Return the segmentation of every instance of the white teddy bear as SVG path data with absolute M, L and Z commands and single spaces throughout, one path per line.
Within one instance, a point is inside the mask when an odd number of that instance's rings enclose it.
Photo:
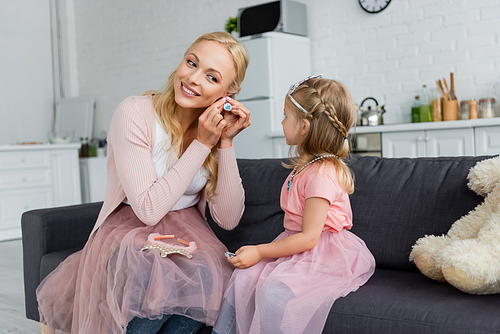
M 410 261 L 413 261 L 423 274 L 432 279 L 449 283 L 461 291 L 472 294 L 489 294 L 500 293 L 500 156 L 478 162 L 470 171 L 467 177 L 469 188 L 485 198 L 484 202 L 454 223 L 446 235 L 438 236 L 426 236 L 417 240 L 410 254 Z

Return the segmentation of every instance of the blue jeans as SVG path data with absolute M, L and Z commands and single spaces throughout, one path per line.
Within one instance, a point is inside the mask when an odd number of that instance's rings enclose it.
M 236 334 L 236 328 L 235 309 L 225 298 L 221 307 L 219 315 L 213 328 L 212 334 Z
M 134 317 L 128 324 L 126 334 L 194 334 L 198 332 L 203 325 L 202 323 L 181 315 L 164 315 L 161 319 L 151 320 L 152 319 Z

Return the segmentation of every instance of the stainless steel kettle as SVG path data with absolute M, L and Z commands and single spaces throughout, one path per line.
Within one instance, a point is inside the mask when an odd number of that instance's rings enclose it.
M 358 120 L 357 124 L 363 126 L 370 126 L 383 125 L 383 115 L 385 112 L 385 105 L 380 107 L 376 99 L 372 97 L 368 97 L 363 100 L 359 108 L 358 116 Z M 373 100 L 376 105 L 374 110 L 371 106 L 368 106 L 366 110 L 363 109 L 363 104 L 368 100 Z

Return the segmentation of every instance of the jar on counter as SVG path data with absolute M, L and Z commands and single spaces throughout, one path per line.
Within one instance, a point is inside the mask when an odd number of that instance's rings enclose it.
M 495 117 L 495 99 L 493 98 L 484 98 L 479 100 L 479 111 L 478 116 L 481 118 L 491 118 Z
M 465 120 L 469 119 L 470 111 L 470 105 L 471 101 L 469 100 L 465 100 L 460 102 L 460 110 L 458 119 L 461 120 Z
M 477 109 L 477 101 L 473 99 L 469 101 L 469 119 L 476 119 L 478 118 Z
M 441 121 L 443 120 L 442 107 L 442 99 L 441 95 L 437 89 L 433 89 L 435 90 L 432 90 L 431 111 L 431 117 L 433 122 L 437 121 Z

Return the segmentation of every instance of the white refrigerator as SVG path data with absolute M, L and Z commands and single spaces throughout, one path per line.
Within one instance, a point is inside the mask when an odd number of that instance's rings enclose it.
M 233 143 L 237 158 L 263 158 L 286 157 L 288 150 L 282 131 L 281 122 L 283 118 L 283 108 L 284 98 L 290 86 L 296 82 L 311 74 L 310 51 L 310 41 L 308 37 L 276 32 L 268 32 L 261 34 L 239 38 L 247 50 L 250 60 L 246 75 L 241 87 L 241 92 L 236 96 L 237 100 L 243 103 L 251 112 L 251 126 L 244 130 L 234 138 Z

